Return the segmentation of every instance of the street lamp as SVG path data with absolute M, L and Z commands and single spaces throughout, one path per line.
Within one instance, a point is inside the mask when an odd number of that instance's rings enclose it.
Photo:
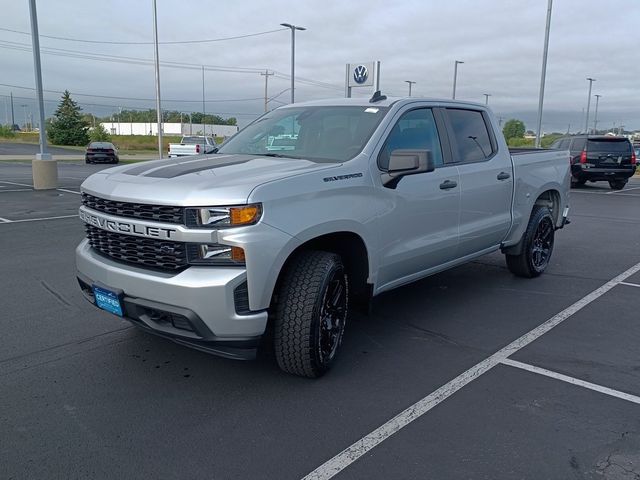
M 550 28 L 551 21 L 552 7 L 553 0 L 548 0 L 546 23 L 544 44 L 542 64 L 540 85 L 537 122 L 537 126 L 535 143 L 535 147 L 539 148 L 541 144 L 542 128 L 542 121 L 543 109 L 544 95 L 546 76 L 546 72 L 548 52 Z
M 588 134 L 589 115 L 590 107 L 591 94 L 592 88 L 592 83 L 597 80 L 593 78 L 586 78 L 589 82 L 588 100 L 586 113 L 585 128 L 585 133 Z
M 455 99 L 456 97 L 456 90 L 457 78 L 458 64 L 462 64 L 465 62 L 461 61 L 455 60 L 454 67 L 453 87 L 453 91 L 452 98 Z
M 293 25 L 288 23 L 281 23 L 281 25 L 290 29 L 291 31 L 291 103 L 294 104 L 294 90 L 295 58 L 295 30 L 302 30 L 300 31 L 306 30 L 306 28 L 298 26 Z
M 490 94 L 485 94 L 487 93 L 483 94 L 485 97 L 485 105 L 488 105 L 489 97 L 492 95 Z
M 409 91 L 408 96 L 411 97 L 412 89 L 412 85 L 416 83 L 415 81 L 411 81 L 407 80 L 404 82 L 408 83 L 409 87 Z
M 154 45 L 154 53 L 156 97 L 156 114 L 157 126 L 158 148 L 159 158 L 163 159 L 162 121 L 161 98 L 160 82 L 159 59 L 158 37 L 157 18 L 157 13 L 156 0 L 153 0 L 153 23 Z
M 594 123 L 594 134 L 598 135 L 597 134 L 597 127 L 598 109 L 599 99 L 602 95 L 597 94 L 593 96 L 597 97 L 596 98 L 595 114 Z

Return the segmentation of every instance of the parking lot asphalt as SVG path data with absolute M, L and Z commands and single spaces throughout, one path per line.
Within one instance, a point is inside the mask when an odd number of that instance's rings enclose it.
M 181 478 L 200 479 L 257 478 L 298 479 L 305 478 L 640 479 L 640 286 L 640 181 L 634 178 L 624 190 L 615 193 L 598 183 L 572 190 L 571 225 L 558 232 L 551 265 L 542 277 L 530 280 L 513 277 L 506 269 L 502 255 L 496 254 L 376 297 L 371 315 L 352 314 L 338 363 L 328 375 L 314 382 L 280 373 L 269 351 L 262 353 L 256 361 L 238 362 L 210 356 L 143 333 L 116 317 L 97 310 L 83 299 L 75 281 L 74 248 L 84 235 L 77 213 L 79 185 L 89 173 L 108 167 L 69 163 L 59 163 L 60 190 L 32 192 L 29 163 L 0 163 L 0 281 L 3 339 L 0 345 L 0 478 Z

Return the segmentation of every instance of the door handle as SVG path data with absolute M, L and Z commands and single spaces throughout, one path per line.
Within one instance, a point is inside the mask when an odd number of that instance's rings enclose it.
M 497 175 L 497 179 L 503 181 L 501 180 L 506 180 L 510 178 L 510 174 L 505 172 L 502 172 Z
M 445 180 L 444 182 L 439 185 L 440 189 L 445 190 L 454 188 L 457 186 L 457 182 L 450 180 Z

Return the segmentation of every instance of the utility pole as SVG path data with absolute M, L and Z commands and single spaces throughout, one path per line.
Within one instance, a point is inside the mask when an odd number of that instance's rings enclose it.
M 260 75 L 265 77 L 265 81 L 264 102 L 264 108 L 265 114 L 268 110 L 268 77 L 272 75 L 274 75 L 274 73 L 269 73 L 269 71 L 265 69 L 265 73 L 260 73 Z
M 593 78 L 586 78 L 589 82 L 588 100 L 586 112 L 585 127 L 585 132 L 588 136 L 589 131 L 589 127 L 588 126 L 589 122 L 589 118 L 590 104 L 592 88 L 592 83 L 597 80 Z
M 552 0 L 548 0 L 545 34 L 542 65 L 540 86 L 539 93 L 538 115 L 537 122 L 537 127 L 535 145 L 536 149 L 540 147 L 542 132 L 542 120 L 543 108 L 544 94 L 546 75 L 546 71 L 548 51 L 552 6 Z
M 158 134 L 158 144 L 159 158 L 163 159 L 162 123 L 161 96 L 160 83 L 159 60 L 158 38 L 157 23 L 157 13 L 156 0 L 153 0 L 153 19 L 154 41 L 154 54 L 155 68 L 156 90 L 156 115 Z
M 405 80 L 405 83 L 408 83 L 409 89 L 408 96 L 411 97 L 412 93 L 412 85 L 417 83 L 415 81 Z
M 15 124 L 14 115 L 14 106 L 12 92 L 10 92 L 10 96 L 11 112 L 11 130 L 13 130 L 13 125 Z
M 596 98 L 596 102 L 594 118 L 594 134 L 598 135 L 597 134 L 597 129 L 598 115 L 598 111 L 599 99 L 602 95 L 597 94 L 593 96 L 597 97 Z
M 26 131 L 27 129 L 27 113 L 26 108 L 29 106 L 26 104 L 21 104 L 22 109 L 23 107 L 24 121 L 24 127 Z
M 206 135 L 206 131 L 205 112 L 205 72 L 204 65 L 202 65 L 202 107 L 203 115 L 202 119 L 203 125 L 203 135 L 207 136 Z
M 488 105 L 489 97 L 492 95 L 490 94 L 485 94 L 487 93 L 483 94 L 485 97 L 485 105 Z

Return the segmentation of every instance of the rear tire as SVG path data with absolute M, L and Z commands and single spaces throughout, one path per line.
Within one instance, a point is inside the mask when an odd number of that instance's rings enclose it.
M 275 355 L 280 368 L 291 374 L 309 378 L 318 378 L 329 370 L 333 364 L 342 341 L 348 310 L 348 279 L 340 256 L 333 253 L 318 251 L 307 251 L 301 253 L 291 261 L 285 272 L 275 303 L 274 345 Z
M 616 190 L 622 190 L 626 184 L 628 182 L 624 180 L 610 180 L 609 183 L 611 189 Z
M 541 275 L 548 266 L 553 249 L 555 228 L 553 218 L 548 207 L 534 206 L 528 225 L 523 237 L 523 243 L 521 253 L 517 255 L 505 255 L 507 267 L 514 275 L 527 278 L 533 278 Z
M 581 187 L 585 185 L 587 180 L 585 179 L 578 179 L 572 178 L 571 185 L 571 187 Z

